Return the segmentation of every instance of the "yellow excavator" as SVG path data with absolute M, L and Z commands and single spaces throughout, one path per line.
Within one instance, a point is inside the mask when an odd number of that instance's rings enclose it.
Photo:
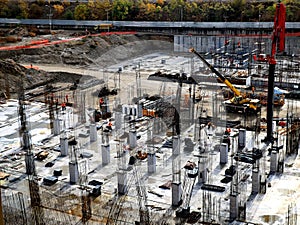
M 252 99 L 247 97 L 243 94 L 231 84 L 229 80 L 225 77 L 218 71 L 209 63 L 207 62 L 205 58 L 198 53 L 194 48 L 190 48 L 190 52 L 195 54 L 213 73 L 217 75 L 219 80 L 223 83 L 234 93 L 234 97 L 229 100 L 225 101 L 224 102 L 227 111 L 232 112 L 253 113 L 258 113 L 261 109 L 260 99 Z

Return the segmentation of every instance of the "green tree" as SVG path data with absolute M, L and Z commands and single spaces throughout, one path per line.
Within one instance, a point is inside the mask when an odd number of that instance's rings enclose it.
M 241 15 L 245 14 L 244 13 L 244 11 L 246 7 L 246 0 L 233 0 L 230 2 L 230 6 L 231 6 L 233 10 L 231 14 L 229 15 L 228 16 L 228 20 L 231 21 L 240 21 Z
M 300 20 L 300 1 L 298 0 L 284 0 L 283 2 L 286 6 L 286 20 L 288 21 L 295 22 L 299 22 Z
M 170 20 L 177 21 L 185 20 L 184 19 L 185 4 L 185 1 L 181 0 L 170 0 L 169 5 Z
M 72 11 L 69 9 L 67 10 L 66 11 L 63 16 L 63 18 L 69 20 L 73 20 L 74 19 L 74 15 Z
M 30 14 L 29 18 L 36 19 L 41 18 L 43 14 L 43 10 L 38 4 L 34 3 L 30 5 L 29 12 L 29 16 Z
M 112 8 L 113 18 L 115 20 L 126 20 L 128 19 L 128 15 L 130 14 L 132 6 L 133 6 L 133 2 L 129 0 L 116 0 L 114 1 L 113 2 Z
M 89 13 L 88 7 L 87 5 L 82 3 L 83 4 L 79 4 L 78 7 L 77 5 L 74 11 L 74 19 L 77 20 L 84 20 L 88 19 Z

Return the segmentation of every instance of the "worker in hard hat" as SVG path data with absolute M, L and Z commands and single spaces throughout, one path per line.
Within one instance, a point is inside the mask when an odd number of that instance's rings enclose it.
M 66 103 L 64 102 L 61 103 L 62 111 L 65 111 L 66 109 Z
M 112 123 L 110 119 L 106 127 L 108 130 L 112 131 Z
M 99 99 L 99 103 L 100 109 L 101 110 L 104 103 L 104 99 L 102 97 Z

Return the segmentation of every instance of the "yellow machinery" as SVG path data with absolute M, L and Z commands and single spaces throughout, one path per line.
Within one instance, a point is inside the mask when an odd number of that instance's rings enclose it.
M 226 77 L 225 77 L 218 71 L 209 63 L 205 60 L 205 58 L 200 55 L 194 48 L 191 48 L 190 51 L 200 58 L 203 63 L 215 74 L 218 76 L 219 80 L 227 86 L 234 93 L 234 97 L 229 100 L 224 102 L 227 110 L 233 112 L 237 112 L 242 110 L 242 112 L 251 113 L 256 113 L 260 111 L 261 107 L 260 101 L 257 99 L 251 99 L 242 94 L 241 92 L 232 85 Z

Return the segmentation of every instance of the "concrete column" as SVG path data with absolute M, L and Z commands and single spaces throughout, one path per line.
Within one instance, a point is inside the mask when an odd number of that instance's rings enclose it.
M 109 145 L 109 131 L 103 131 L 102 134 L 102 144 Z
M 78 164 L 77 162 L 69 162 L 69 166 L 70 182 L 71 184 L 75 184 L 77 183 L 79 179 L 79 175 Z
M 126 194 L 128 190 L 127 183 L 127 175 L 126 171 L 123 171 L 121 170 L 117 172 L 118 188 L 118 193 L 121 194 Z
M 29 152 L 27 152 L 25 155 L 26 172 L 27 175 L 32 175 L 36 172 L 35 171 L 34 156 L 32 152 L 27 153 Z
M 151 140 L 152 136 L 152 131 L 148 126 L 147 133 L 147 140 Z
M 206 163 L 204 162 L 198 162 L 199 171 L 198 176 L 198 183 L 202 184 L 206 183 L 207 179 L 207 172 Z
M 179 206 L 181 200 L 182 190 L 181 186 L 181 182 L 172 182 L 172 205 L 175 206 Z
M 277 172 L 278 162 L 278 155 L 277 151 L 273 151 L 271 152 L 270 163 L 270 172 L 273 173 Z
M 94 123 L 90 124 L 90 142 L 95 142 L 97 139 L 97 131 L 96 124 L 92 124 Z
M 234 194 L 231 194 L 230 197 L 230 216 L 229 221 L 231 222 L 235 220 L 238 216 L 238 195 Z
M 238 147 L 240 148 L 244 148 L 246 145 L 246 130 L 242 128 L 240 130 L 239 128 L 238 143 Z
M 259 193 L 260 189 L 260 174 L 259 170 L 255 169 L 253 169 L 252 172 L 252 193 Z
M 148 168 L 148 173 L 155 173 L 156 171 L 156 156 L 155 152 L 152 152 L 147 154 Z
M 67 156 L 68 154 L 68 141 L 67 137 L 63 136 L 65 137 L 60 137 L 60 148 L 61 156 Z
M 130 149 L 134 149 L 137 145 L 137 140 L 136 131 L 135 129 L 131 129 L 129 132 L 129 145 Z
M 180 138 L 177 136 L 173 136 L 172 139 L 172 152 L 173 156 L 176 156 L 180 154 Z
M 110 162 L 110 145 L 101 145 L 102 155 L 102 164 L 105 165 L 109 164 Z
M 159 134 L 161 129 L 160 128 L 160 123 L 158 118 L 154 118 L 153 121 L 153 134 Z
M 116 131 L 118 131 L 122 129 L 122 113 L 120 112 L 115 112 L 115 127 Z
M 27 149 L 31 148 L 31 140 L 30 142 L 31 137 L 30 133 L 28 131 L 24 131 L 24 133 L 22 135 L 21 146 L 23 149 Z
M 53 129 L 55 129 L 53 131 L 55 136 L 56 135 L 60 134 L 60 121 L 57 117 L 55 120 L 54 118 L 54 125 Z
M 220 164 L 226 164 L 228 161 L 228 144 L 226 143 L 221 143 L 220 148 Z

